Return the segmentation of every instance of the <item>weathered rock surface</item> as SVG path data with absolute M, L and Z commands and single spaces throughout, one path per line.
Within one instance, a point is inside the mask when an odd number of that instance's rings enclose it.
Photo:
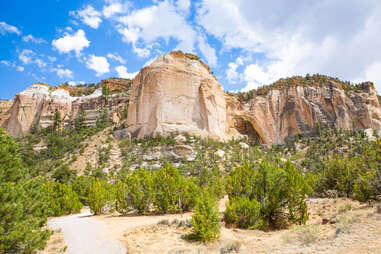
M 95 124 L 97 118 L 104 108 L 108 108 L 111 119 L 119 119 L 123 111 L 128 106 L 129 98 L 128 93 L 114 94 L 107 99 L 103 98 L 100 88 L 90 95 L 79 97 L 70 96 L 69 91 L 64 89 L 54 89 L 44 84 L 35 84 L 15 96 L 12 106 L 8 111 L 6 119 L 1 121 L 1 126 L 5 127 L 8 132 L 14 136 L 21 136 L 29 133 L 32 127 L 41 128 L 45 128 L 53 125 L 54 121 L 54 116 L 56 112 L 60 112 L 62 125 L 66 127 L 72 125 L 74 120 L 83 109 L 86 114 L 85 124 L 90 125 Z M 125 90 L 130 82 L 127 82 Z
M 119 124 L 121 130 L 113 133 L 119 139 L 161 135 L 166 136 L 173 134 L 189 134 L 224 141 L 245 135 L 252 141 L 263 144 L 279 144 L 298 134 L 316 134 L 317 125 L 347 129 L 355 128 L 362 129 L 381 129 L 381 109 L 379 97 L 372 84 L 368 82 L 354 89 L 346 87 L 344 83 L 331 78 L 326 79 L 322 82 L 295 82 L 292 78 L 282 80 L 288 85 L 266 87 L 265 92 L 258 90 L 243 99 L 235 94 L 224 93 L 220 84 L 210 72 L 208 67 L 195 56 L 178 52 L 174 52 L 159 57 L 151 64 L 143 68 L 132 82 L 127 80 L 113 79 L 103 80 L 99 86 L 107 86 L 113 95 L 106 99 L 102 97 L 100 88 L 88 96 L 76 97 L 70 96 L 68 89 L 54 89 L 42 84 L 36 84 L 16 95 L 13 101 L 0 101 L 0 123 L 13 137 L 27 134 L 33 125 L 42 128 L 53 125 L 55 111 L 60 111 L 63 125 L 69 127 L 82 109 L 86 112 L 86 124 L 93 125 L 103 108 L 109 108 L 110 118 L 115 123 L 119 123 L 123 112 L 128 108 L 127 120 Z M 178 144 L 184 144 L 186 140 L 184 136 L 179 136 Z M 70 93 L 75 94 L 71 87 Z
M 9 111 L 13 104 L 13 101 L 11 100 L 0 100 L 0 125 L 1 127 L 8 118 L 9 116 Z
M 167 136 L 172 133 L 186 133 L 221 140 L 226 140 L 230 138 L 227 132 L 226 115 L 226 103 L 224 93 L 221 85 L 201 62 L 187 57 L 183 54 L 174 52 L 169 54 L 158 57 L 154 62 L 140 71 L 133 81 L 127 120 L 128 129 L 132 133 L 132 137 L 157 136 L 155 135 Z
M 345 129 L 365 129 L 369 128 L 376 129 L 381 129 L 381 108 L 377 93 L 374 88 L 373 84 L 369 82 L 362 84 L 363 89 L 357 92 L 351 91 L 345 91 L 341 84 L 332 81 L 323 85 L 309 86 L 296 85 L 280 89 L 270 89 L 267 94 L 255 96 L 245 103 L 240 103 L 234 98 L 228 101 L 228 113 L 230 125 L 236 129 L 241 133 L 246 135 L 260 143 L 269 144 L 275 144 L 284 143 L 286 139 L 294 136 L 297 134 L 312 134 L 316 132 L 317 122 L 321 126 L 334 127 Z

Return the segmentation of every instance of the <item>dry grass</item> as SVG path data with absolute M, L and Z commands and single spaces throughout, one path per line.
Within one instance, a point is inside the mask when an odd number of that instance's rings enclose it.
M 292 244 L 296 243 L 298 244 L 307 245 L 307 246 L 317 242 L 319 239 L 319 234 L 320 230 L 319 226 L 315 225 L 302 225 L 300 226 L 293 226 L 289 231 L 282 235 L 282 240 L 287 243 Z

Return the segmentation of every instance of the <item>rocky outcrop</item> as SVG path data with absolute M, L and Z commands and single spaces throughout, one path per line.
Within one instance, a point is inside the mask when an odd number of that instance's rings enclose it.
M 226 119 L 226 103 L 224 93 L 221 85 L 203 64 L 198 60 L 178 52 L 174 52 L 169 54 L 161 56 L 148 66 L 142 69 L 133 81 L 131 91 L 130 104 L 128 110 L 127 126 L 133 137 L 155 136 L 157 135 L 166 136 L 172 133 L 186 133 L 203 137 L 208 137 L 219 140 L 226 140 L 230 138 L 227 128 Z
M 376 129 L 381 129 L 381 108 L 377 93 L 372 83 L 362 83 L 362 90 L 352 91 L 345 90 L 341 83 L 330 81 L 320 85 L 294 85 L 286 87 L 269 89 L 268 93 L 261 95 L 255 95 L 249 100 L 239 104 L 236 98 L 229 100 L 228 107 L 229 123 L 242 134 L 246 134 L 252 139 L 260 143 L 269 144 L 280 144 L 285 142 L 289 138 L 299 134 L 313 134 L 316 132 L 317 122 L 321 126 L 349 129 L 355 128 L 360 129 L 365 129 L 369 128 Z
M 62 124 L 65 128 L 71 126 L 82 110 L 84 111 L 86 116 L 85 122 L 88 126 L 95 124 L 96 120 L 100 113 L 106 108 L 109 110 L 110 117 L 114 122 L 118 122 L 122 114 L 123 110 L 127 109 L 129 97 L 127 92 L 116 94 L 115 93 L 108 98 L 103 98 L 101 88 L 99 88 L 89 96 L 76 97 L 70 96 L 69 91 L 65 89 L 50 87 L 44 84 L 35 84 L 24 91 L 16 95 L 13 101 L 12 107 L 8 111 L 6 119 L 2 124 L 7 130 L 10 135 L 17 136 L 21 136 L 29 133 L 32 127 L 41 128 L 45 128 L 53 125 L 56 112 L 60 113 Z
M 9 111 L 12 106 L 13 102 L 14 101 L 8 100 L 0 100 L 0 127 L 2 126 L 9 117 Z
M 127 120 L 122 122 L 114 133 L 115 137 L 119 139 L 161 135 L 166 136 L 176 133 L 185 133 L 224 141 L 245 135 L 253 142 L 264 144 L 280 144 L 298 134 L 315 135 L 317 125 L 347 129 L 381 129 L 381 109 L 379 97 L 372 83 L 364 83 L 357 86 L 351 86 L 339 80 L 320 75 L 309 77 L 296 77 L 280 80 L 273 85 L 246 93 L 232 94 L 223 92 L 221 85 L 210 72 L 208 67 L 194 55 L 177 52 L 173 52 L 159 57 L 152 63 L 142 69 L 133 81 L 120 79 L 103 80 L 99 85 L 90 87 L 98 89 L 89 95 L 78 97 L 69 94 L 82 94 L 89 89 L 76 90 L 72 87 L 53 88 L 43 84 L 36 84 L 16 95 L 12 102 L 0 102 L 0 123 L 11 135 L 18 136 L 27 134 L 33 126 L 44 128 L 53 125 L 55 112 L 60 112 L 62 122 L 64 126 L 71 126 L 74 120 L 83 109 L 86 113 L 86 125 L 93 125 L 102 110 L 107 107 L 114 123 L 118 123 L 127 112 Z M 101 91 L 103 86 L 107 86 L 111 94 L 107 99 L 103 97 Z

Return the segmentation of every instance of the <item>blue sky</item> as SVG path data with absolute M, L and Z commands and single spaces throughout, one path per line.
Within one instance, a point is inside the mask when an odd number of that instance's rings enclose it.
M 275 0 L 271 1 L 251 0 L 164 0 L 142 1 L 110 0 L 87 1 L 63 0 L 0 1 L 0 99 L 9 99 L 35 82 L 45 82 L 51 85 L 69 81 L 71 85 L 82 83 L 96 83 L 108 77 L 134 77 L 137 71 L 161 54 L 177 49 L 198 54 L 207 63 L 222 84 L 225 90 L 246 90 L 270 83 L 282 77 L 312 73 L 321 73 L 356 82 L 369 80 L 375 82 L 377 90 L 381 91 L 381 2 L 374 0 L 361 1 L 353 0 L 323 0 L 319 1 Z

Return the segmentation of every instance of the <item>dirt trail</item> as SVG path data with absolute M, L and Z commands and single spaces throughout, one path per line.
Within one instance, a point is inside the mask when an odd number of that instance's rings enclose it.
M 122 243 L 115 238 L 113 233 L 109 231 L 105 223 L 92 217 L 90 212 L 88 209 L 84 209 L 81 214 L 55 218 L 50 219 L 48 223 L 49 228 L 54 230 L 61 229 L 66 243 L 68 247 L 65 253 L 70 254 L 125 254 L 127 250 Z

